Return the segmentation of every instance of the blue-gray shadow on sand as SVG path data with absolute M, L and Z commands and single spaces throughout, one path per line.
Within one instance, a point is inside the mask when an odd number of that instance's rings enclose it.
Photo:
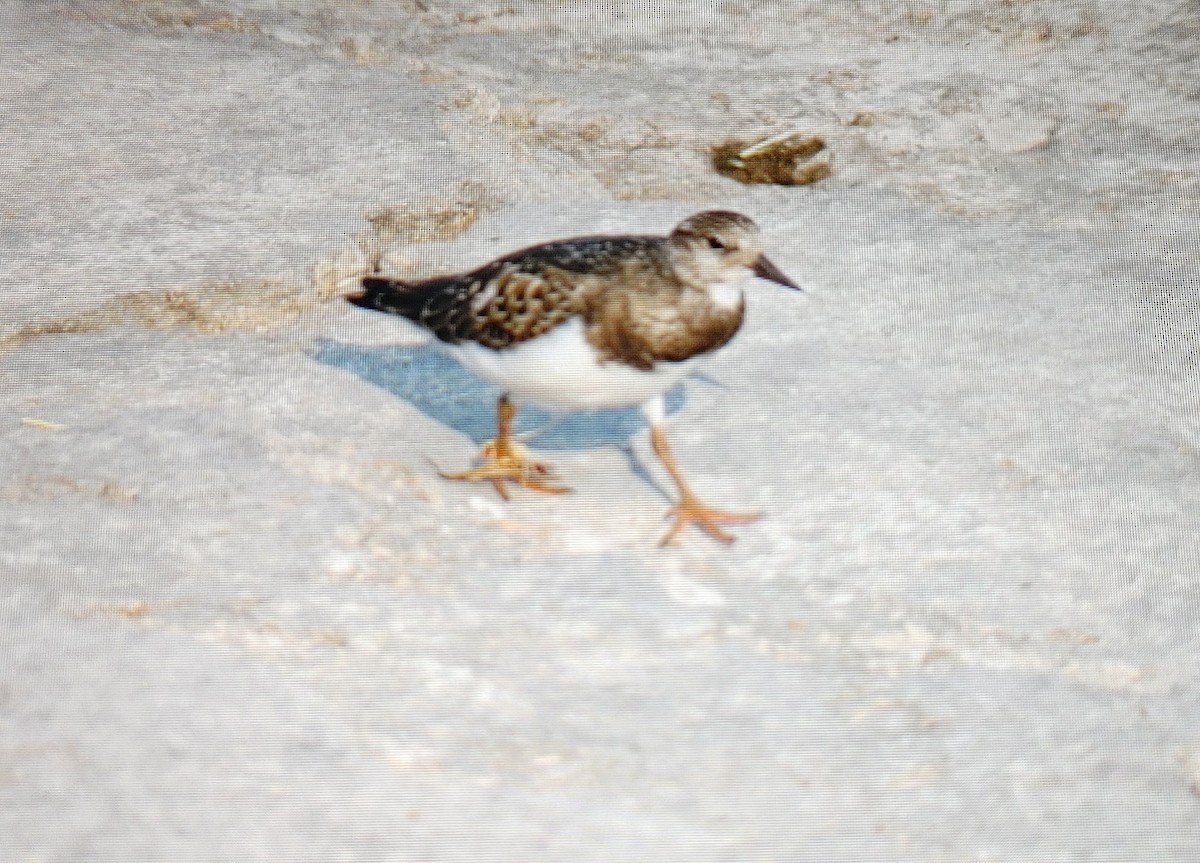
M 310 354 L 317 362 L 346 371 L 409 402 L 431 418 L 466 435 L 479 444 L 495 436 L 495 402 L 501 391 L 464 368 L 435 344 L 416 347 L 362 346 L 321 339 Z M 647 426 L 638 408 L 615 408 L 559 413 L 522 405 L 516 417 L 516 433 L 534 432 L 524 440 L 541 450 L 581 450 L 604 446 L 624 447 L 631 436 Z M 676 385 L 665 398 L 668 414 L 676 413 L 684 404 L 684 388 Z

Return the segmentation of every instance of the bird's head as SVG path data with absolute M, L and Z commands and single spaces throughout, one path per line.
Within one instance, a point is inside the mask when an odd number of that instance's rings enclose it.
M 723 210 L 709 210 L 694 214 L 675 227 L 670 236 L 672 246 L 681 254 L 677 257 L 689 259 L 694 276 L 702 283 L 727 283 L 745 275 L 752 275 L 772 281 L 795 290 L 802 290 L 763 254 L 758 227 L 749 217 L 736 212 Z

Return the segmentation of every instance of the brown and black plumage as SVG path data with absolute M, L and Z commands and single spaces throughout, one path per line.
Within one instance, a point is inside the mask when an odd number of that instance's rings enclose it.
M 551 242 L 514 252 L 465 273 L 411 282 L 382 276 L 363 277 L 362 291 L 348 298 L 354 305 L 405 317 L 432 332 L 464 365 L 505 389 L 498 411 L 499 436 L 485 448 L 485 464 L 453 478 L 491 481 L 503 495 L 505 480 L 544 491 L 558 491 L 548 470 L 521 455 L 507 435 L 513 409 L 509 398 L 575 408 L 639 404 L 650 421 L 654 448 L 679 486 L 682 498 L 670 539 L 687 523 L 694 522 L 719 539 L 731 539 L 715 522 L 739 519 L 699 505 L 673 465 L 664 437 L 662 394 L 686 375 L 696 359 L 725 345 L 741 327 L 745 306 L 741 283 L 753 275 L 799 289 L 761 253 L 757 226 L 748 218 L 732 211 L 703 211 L 683 221 L 668 235 L 590 236 Z

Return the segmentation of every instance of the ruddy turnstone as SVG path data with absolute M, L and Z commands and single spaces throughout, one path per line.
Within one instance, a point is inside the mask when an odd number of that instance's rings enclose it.
M 513 252 L 469 272 L 411 282 L 378 275 L 361 279 L 362 291 L 346 298 L 357 306 L 408 318 L 432 332 L 463 366 L 504 389 L 497 403 L 497 436 L 482 446 L 477 467 L 441 476 L 462 481 L 488 481 L 507 500 L 506 482 L 544 493 L 566 492 L 549 466 L 533 460 L 511 437 L 515 401 L 572 409 L 639 405 L 650 426 L 653 449 L 678 488 L 679 500 L 670 511 L 676 521 L 659 543 L 668 544 L 691 522 L 725 544 L 734 540 L 720 524 L 752 521 L 758 515 L 724 512 L 702 504 L 685 481 L 672 456 L 665 432 L 664 393 L 690 373 L 699 359 L 728 343 L 742 324 L 745 305 L 742 283 L 754 275 L 800 291 L 762 252 L 756 223 L 737 212 L 716 210 L 697 213 L 680 223 L 668 236 L 591 236 L 555 241 Z

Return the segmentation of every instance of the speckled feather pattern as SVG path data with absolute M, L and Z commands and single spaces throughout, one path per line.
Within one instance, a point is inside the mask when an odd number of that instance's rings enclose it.
M 622 237 L 587 237 L 538 245 L 506 256 L 465 274 L 414 282 L 378 277 L 363 278 L 363 294 L 350 300 L 358 305 L 404 316 L 426 327 L 445 343 L 471 341 L 499 351 L 543 334 L 575 316 L 582 316 L 587 340 L 597 350 L 601 363 L 612 359 L 643 370 L 661 361 L 680 361 L 719 348 L 737 333 L 745 309 L 716 307 L 703 290 L 680 277 L 673 267 L 667 236 L 626 236 Z

